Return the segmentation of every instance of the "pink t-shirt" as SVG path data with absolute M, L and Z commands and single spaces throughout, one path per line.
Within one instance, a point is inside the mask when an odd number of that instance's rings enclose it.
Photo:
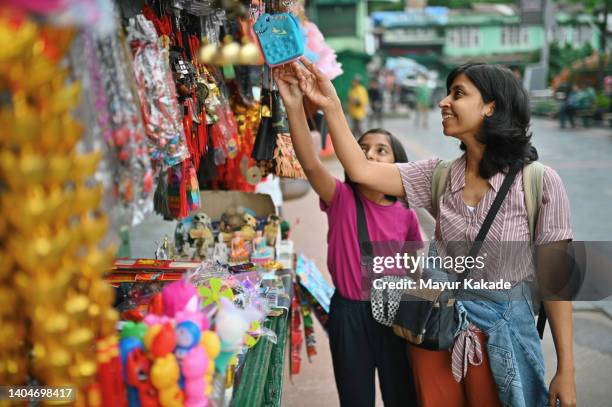
M 321 210 L 327 213 L 329 229 L 327 239 L 328 246 L 327 265 L 335 286 L 341 296 L 348 299 L 357 300 L 362 299 L 361 282 L 362 276 L 357 229 L 355 200 L 352 188 L 347 184 L 336 179 L 336 189 L 329 207 L 321 200 L 320 204 Z M 373 203 L 360 194 L 363 203 L 368 229 L 369 238 L 373 242 L 422 242 L 417 217 L 414 211 L 405 207 L 399 201 L 387 206 Z

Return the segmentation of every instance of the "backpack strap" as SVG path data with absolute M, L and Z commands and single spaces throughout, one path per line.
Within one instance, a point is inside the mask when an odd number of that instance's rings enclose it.
M 432 215 L 436 220 L 439 209 L 439 202 L 446 188 L 448 181 L 451 166 L 457 160 L 448 160 L 446 161 L 440 161 L 434 169 L 432 176 Z
M 545 166 L 538 162 L 533 162 L 523 167 L 523 184 L 525 204 L 528 215 L 529 228 L 532 242 L 535 241 L 535 234 L 539 212 L 542 203 L 543 195 L 543 179 L 545 170 Z M 543 339 L 543 336 L 547 318 L 544 306 L 537 293 L 533 293 L 532 300 L 534 311 L 538 316 L 536 326 L 540 339 Z
M 542 204 L 543 188 L 543 178 L 545 170 L 545 166 L 538 162 L 533 162 L 523 167 L 523 184 L 525 204 L 528 216 L 529 227 L 532 241 L 535 241 L 535 232 L 540 208 Z

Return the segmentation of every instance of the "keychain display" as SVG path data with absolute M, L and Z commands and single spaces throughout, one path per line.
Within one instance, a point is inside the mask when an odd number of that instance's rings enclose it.
M 153 174 L 149 157 L 145 131 L 142 121 L 141 114 L 134 88 L 135 83 L 131 61 L 127 54 L 127 46 L 124 38 L 115 32 L 108 35 L 94 38 L 97 56 L 99 63 L 103 89 L 108 105 L 110 136 L 108 143 L 113 151 L 116 160 L 115 175 L 115 192 L 126 212 L 125 217 L 130 220 L 130 224 L 139 224 L 152 209 L 153 187 Z
M 168 65 L 168 53 L 160 44 L 153 24 L 142 15 L 138 15 L 130 20 L 128 31 L 133 54 L 133 63 L 144 123 L 148 139 L 150 143 L 150 157 L 162 169 L 178 164 L 189 157 L 175 90 L 173 84 L 172 73 Z

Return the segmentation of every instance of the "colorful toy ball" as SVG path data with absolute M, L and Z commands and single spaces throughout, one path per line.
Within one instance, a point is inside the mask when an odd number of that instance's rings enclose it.
M 171 324 L 168 323 L 163 325 L 159 332 L 155 337 L 152 342 L 151 347 L 151 352 L 155 358 L 159 358 L 171 353 L 175 350 L 176 346 L 176 335 L 174 330 Z
M 200 340 L 201 334 L 199 327 L 192 321 L 187 320 L 177 324 L 175 329 L 176 335 L 176 356 L 180 359 L 186 355 L 192 348 L 199 344 Z
M 185 309 L 190 309 L 195 308 L 193 311 L 197 310 L 198 306 L 198 294 L 196 288 L 188 282 L 184 280 L 180 280 L 167 285 L 162 289 L 163 306 L 164 314 L 169 317 L 175 317 L 176 313 Z

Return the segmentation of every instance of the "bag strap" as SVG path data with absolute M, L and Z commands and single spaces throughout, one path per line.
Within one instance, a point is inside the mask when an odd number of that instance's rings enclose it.
M 450 169 L 452 165 L 456 160 L 450 160 L 446 161 L 440 161 L 434 169 L 432 176 L 432 214 L 435 220 L 437 216 L 439 209 L 439 202 L 446 188 L 449 179 Z
M 475 258 L 480 250 L 488 232 L 505 198 L 509 191 L 511 186 L 515 179 L 519 170 L 519 167 L 511 167 L 504 180 L 485 218 L 481 227 L 469 252 L 469 256 Z M 468 269 L 463 275 L 463 279 L 467 278 L 468 275 L 472 269 Z
M 535 233 L 539 211 L 542 205 L 543 187 L 543 179 L 545 170 L 545 166 L 538 162 L 533 162 L 523 167 L 523 185 L 525 200 L 525 204 L 527 212 L 531 238 L 532 241 L 535 241 Z M 537 297 L 533 307 L 537 307 L 536 311 L 538 315 L 536 326 L 540 339 L 543 339 L 544 331 L 547 319 L 547 315 L 544 307 L 542 301 L 537 302 Z
M 543 188 L 543 178 L 545 170 L 545 166 L 538 162 L 533 162 L 523 167 L 523 185 L 526 209 L 528 214 L 529 227 L 532 241 L 535 241 L 535 231 L 540 208 L 542 204 Z
M 367 221 L 364 209 L 363 204 L 359 196 L 355 185 L 351 185 L 355 199 L 356 208 L 357 226 L 358 237 L 359 245 L 361 256 L 361 265 L 367 265 L 372 256 L 372 246 L 369 237 L 367 226 Z

